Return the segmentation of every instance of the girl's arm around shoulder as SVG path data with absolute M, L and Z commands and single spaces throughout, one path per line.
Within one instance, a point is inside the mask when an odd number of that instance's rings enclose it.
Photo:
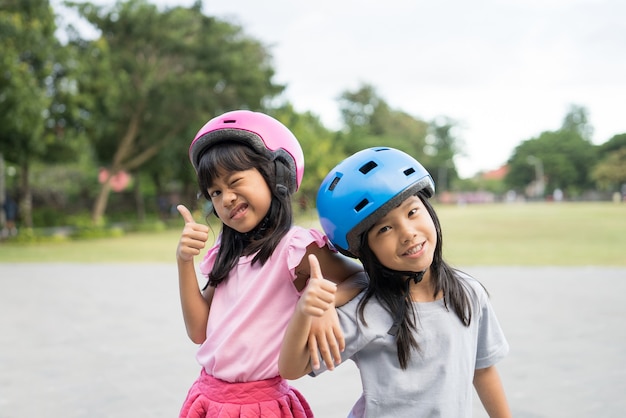
M 495 365 L 489 367 L 475 370 L 474 379 L 474 386 L 479 397 L 484 407 L 490 418 L 511 418 L 512 416 L 501 380 Z

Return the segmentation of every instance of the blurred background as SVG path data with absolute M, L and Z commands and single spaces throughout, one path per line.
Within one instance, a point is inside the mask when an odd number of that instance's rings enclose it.
M 166 227 L 179 201 L 202 212 L 186 150 L 192 137 L 207 120 L 227 110 L 246 108 L 270 113 L 291 128 L 303 145 L 307 167 L 302 188 L 295 197 L 302 212 L 312 209 L 318 184 L 329 169 L 346 156 L 365 147 L 381 145 L 397 147 L 415 156 L 435 178 L 438 202 L 455 204 L 526 201 L 622 201 L 626 192 L 626 121 L 622 115 L 626 85 L 625 29 L 619 17 L 624 5 L 618 1 L 534 2 L 445 2 L 441 5 L 392 1 L 383 8 L 375 2 L 342 2 L 326 7 L 279 1 L 261 3 L 241 0 L 222 2 L 146 0 L 77 2 L 1 0 L 0 121 L 0 223 L 3 239 L 41 240 L 50 235 L 83 236 L 107 235 L 138 228 L 155 229 Z
M 626 75 L 626 2 L 615 0 L 410 1 L 327 0 L 305 3 L 286 0 L 253 1 L 142 0 L 75 2 L 56 0 L 0 0 L 0 399 L 0 418 L 36 415 L 74 417 L 175 416 L 198 369 L 194 346 L 185 335 L 177 288 L 175 254 L 182 222 L 174 206 L 184 202 L 199 220 L 206 213 L 186 151 L 197 130 L 209 119 L 228 110 L 243 108 L 269 113 L 287 125 L 301 141 L 307 163 L 302 188 L 294 195 L 299 225 L 318 228 L 314 205 L 317 188 L 327 171 L 348 155 L 368 146 L 392 146 L 414 155 L 430 172 L 438 186 L 434 201 L 446 235 L 445 257 L 486 284 L 512 349 L 500 368 L 515 417 L 622 417 L 626 408 L 626 330 L 623 326 L 626 249 Z M 361 390 L 355 368 L 347 365 L 323 377 L 296 381 L 321 417 L 344 417 Z M 473 416 L 486 416 L 476 402 Z M 215 237 L 220 225 L 209 219 Z

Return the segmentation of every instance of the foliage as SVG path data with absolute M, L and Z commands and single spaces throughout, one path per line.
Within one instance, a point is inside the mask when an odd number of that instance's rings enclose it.
M 377 146 L 386 146 L 400 149 L 415 157 L 431 174 L 440 190 L 447 190 L 458 178 L 454 157 L 463 152 L 463 144 L 457 136 L 457 122 L 450 118 L 443 116 L 427 123 L 400 110 L 394 110 L 377 93 L 374 87 L 364 83 L 359 89 L 342 93 L 339 100 L 340 109 L 346 129 L 338 138 L 348 155 L 365 148 Z
M 11 1 L 5 3 L 0 10 L 1 71 L 0 84 L 0 134 L 3 145 L 3 153 L 8 160 L 20 163 L 46 151 L 45 141 L 41 140 L 45 124 L 44 114 L 50 103 L 50 96 L 45 82 L 53 72 L 54 56 L 54 17 L 47 1 L 33 1 L 25 2 Z
M 88 3 L 66 3 L 102 32 L 101 36 L 91 42 L 77 37 L 72 38 L 70 45 L 83 63 L 88 63 L 78 80 L 78 89 L 84 96 L 84 126 L 92 138 L 97 161 L 108 168 L 112 176 L 121 171 L 151 170 L 158 182 L 159 170 L 167 170 L 167 163 L 171 155 L 185 155 L 189 142 L 199 127 L 216 114 L 235 108 L 261 108 L 265 99 L 280 92 L 283 87 L 270 82 L 274 72 L 270 64 L 270 56 L 259 42 L 244 35 L 240 27 L 202 14 L 198 3 L 189 8 L 178 7 L 162 11 L 145 0 L 129 0 L 108 8 Z M 108 181 L 103 184 L 93 210 L 93 218 L 96 222 L 105 213 L 110 187 Z M 176 174 L 172 169 L 166 176 Z M 154 164 L 146 164 L 157 157 Z
M 336 147 L 335 134 L 324 126 L 318 117 L 309 112 L 301 113 L 296 112 L 291 104 L 285 103 L 280 107 L 270 112 L 275 117 L 287 126 L 294 134 L 300 143 L 305 157 L 305 173 L 299 190 L 294 197 L 297 205 L 302 211 L 315 206 L 315 200 L 320 183 L 333 166 L 347 156 L 340 147 Z
M 179 200 L 200 212 L 202 203 L 196 200 L 196 178 L 187 156 L 188 145 L 202 124 L 219 113 L 236 108 L 266 111 L 285 123 L 300 139 L 307 164 L 301 189 L 295 196 L 296 204 L 307 210 L 313 206 L 319 183 L 330 169 L 349 154 L 370 146 L 388 146 L 401 149 L 416 157 L 434 177 L 439 191 L 450 189 L 457 191 L 484 190 L 500 194 L 512 187 L 522 192 L 537 176 L 529 156 L 542 163 L 547 194 L 559 186 L 570 199 L 593 187 L 608 191 L 619 190 L 624 182 L 626 134 L 621 134 L 598 146 L 590 144 L 592 130 L 584 107 L 572 105 L 558 130 L 545 132 L 520 144 L 510 157 L 507 181 L 459 180 L 453 158 L 464 151 L 455 120 L 443 116 L 427 122 L 389 105 L 369 83 L 341 93 L 338 103 L 345 125 L 338 133 L 326 127 L 312 112 L 296 112 L 290 103 L 277 104 L 284 86 L 274 84 L 270 51 L 257 40 L 248 37 L 240 26 L 201 13 L 201 3 L 161 10 L 146 0 L 120 0 L 111 7 L 73 1 L 69 4 L 100 32 L 95 39 L 86 39 L 72 27 L 67 28 L 69 41 L 62 45 L 55 37 L 54 15 L 47 0 L 0 0 L 0 149 L 12 171 L 7 183 L 20 201 L 19 226 L 25 240 L 51 239 L 28 227 L 76 225 L 85 227 L 123 222 L 126 228 L 160 228 L 158 220 L 135 224 L 134 210 L 139 220 L 159 218 L 165 222 L 179 220 L 166 211 L 159 214 L 158 198 L 169 204 Z M 97 183 L 98 168 L 107 167 L 112 174 L 123 169 L 133 175 L 133 189 L 109 195 L 108 186 Z M 90 206 L 92 215 L 84 215 Z
M 563 190 L 571 197 L 579 196 L 583 191 L 592 187 L 591 168 L 597 162 L 596 147 L 580 133 L 586 131 L 585 127 L 572 125 L 572 120 L 587 120 L 579 115 L 575 117 L 568 113 L 565 118 L 565 122 L 562 128 L 556 131 L 548 131 L 541 133 L 538 137 L 524 141 L 517 146 L 508 162 L 509 169 L 505 181 L 508 186 L 521 191 L 531 183 L 538 180 L 539 173 L 535 171 L 535 164 L 541 164 L 546 192 L 559 188 Z M 577 113 L 580 108 L 575 108 Z
M 610 152 L 605 155 L 605 156 L 594 168 L 592 172 L 592 177 L 602 189 L 613 191 L 618 191 L 626 182 L 626 147 L 621 148 Z
M 54 35 L 55 28 L 54 15 L 48 0 L 32 0 L 30 1 L 4 1 L 0 10 L 0 104 L 0 139 L 2 143 L 2 152 L 7 160 L 17 165 L 19 169 L 21 218 L 27 226 L 32 226 L 31 208 L 32 204 L 29 171 L 32 161 L 67 161 L 75 156 L 75 145 L 72 140 L 65 137 L 63 130 L 64 126 L 58 118 L 70 109 L 69 103 L 62 103 L 61 96 L 68 86 L 65 81 L 65 68 L 60 44 Z
M 601 189 L 612 191 L 619 191 L 626 183 L 626 133 L 620 134 L 614 136 L 598 148 L 599 160 L 598 164 L 593 168 L 592 177 Z
M 626 132 L 621 134 L 615 135 L 606 142 L 604 144 L 600 145 L 598 150 L 600 158 L 604 158 L 611 152 L 626 148 Z
M 453 119 L 446 117 L 439 117 L 429 123 L 429 132 L 426 138 L 427 145 L 426 150 L 427 154 L 430 155 L 430 159 L 426 159 L 423 163 L 435 181 L 438 191 L 450 190 L 450 184 L 457 182 L 458 176 L 454 161 L 454 157 L 463 153 L 463 146 L 456 133 L 458 123 Z
M 388 146 L 402 150 L 414 156 L 423 162 L 426 157 L 424 152 L 428 127 L 427 123 L 413 117 L 402 111 L 394 110 L 378 94 L 373 86 L 368 84 L 364 84 L 354 91 L 345 91 L 340 95 L 339 102 L 340 110 L 345 127 L 344 131 L 339 135 L 338 140 L 348 156 L 365 148 L 377 146 Z
M 490 192 L 498 196 L 504 195 L 508 190 L 507 186 L 502 179 L 486 179 L 479 175 L 478 175 L 473 178 L 465 179 L 458 179 L 455 183 L 455 189 L 461 191 L 483 191 Z

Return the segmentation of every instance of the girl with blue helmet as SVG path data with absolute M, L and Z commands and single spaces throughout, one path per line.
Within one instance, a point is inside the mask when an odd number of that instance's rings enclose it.
M 351 410 L 349 417 L 472 417 L 473 385 L 490 417 L 510 417 L 511 413 L 495 364 L 508 353 L 508 345 L 489 301 L 487 292 L 477 280 L 447 264 L 442 258 L 442 234 L 440 222 L 429 198 L 434 195 L 435 183 L 422 165 L 406 153 L 390 148 L 378 147 L 360 151 L 337 165 L 323 181 L 318 192 L 317 204 L 321 225 L 338 251 L 361 261 L 369 277 L 368 287 L 349 303 L 337 309 L 346 343 L 341 360 L 352 359 L 359 368 L 364 393 Z M 287 379 L 295 379 L 307 373 L 318 374 L 326 367 L 310 357 L 306 344 L 306 336 L 311 320 L 329 306 L 325 302 L 333 298 L 321 288 L 324 281 L 315 260 L 311 257 L 311 278 L 288 327 L 279 360 L 279 370 Z

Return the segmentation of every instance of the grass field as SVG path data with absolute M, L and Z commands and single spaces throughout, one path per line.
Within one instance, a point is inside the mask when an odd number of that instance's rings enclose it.
M 509 204 L 451 206 L 437 205 L 437 210 L 443 227 L 444 245 L 444 257 L 454 266 L 491 265 L 512 265 L 535 266 L 545 265 L 564 266 L 602 265 L 615 266 L 626 266 L 626 205 L 609 203 L 528 203 L 524 204 Z M 0 243 L 0 263 L 15 262 L 146 263 L 174 263 L 176 247 L 181 230 L 169 230 L 161 233 L 131 234 L 118 238 L 34 244 L 24 244 Z M 316 220 L 302 217 L 296 223 L 310 227 L 318 227 Z

